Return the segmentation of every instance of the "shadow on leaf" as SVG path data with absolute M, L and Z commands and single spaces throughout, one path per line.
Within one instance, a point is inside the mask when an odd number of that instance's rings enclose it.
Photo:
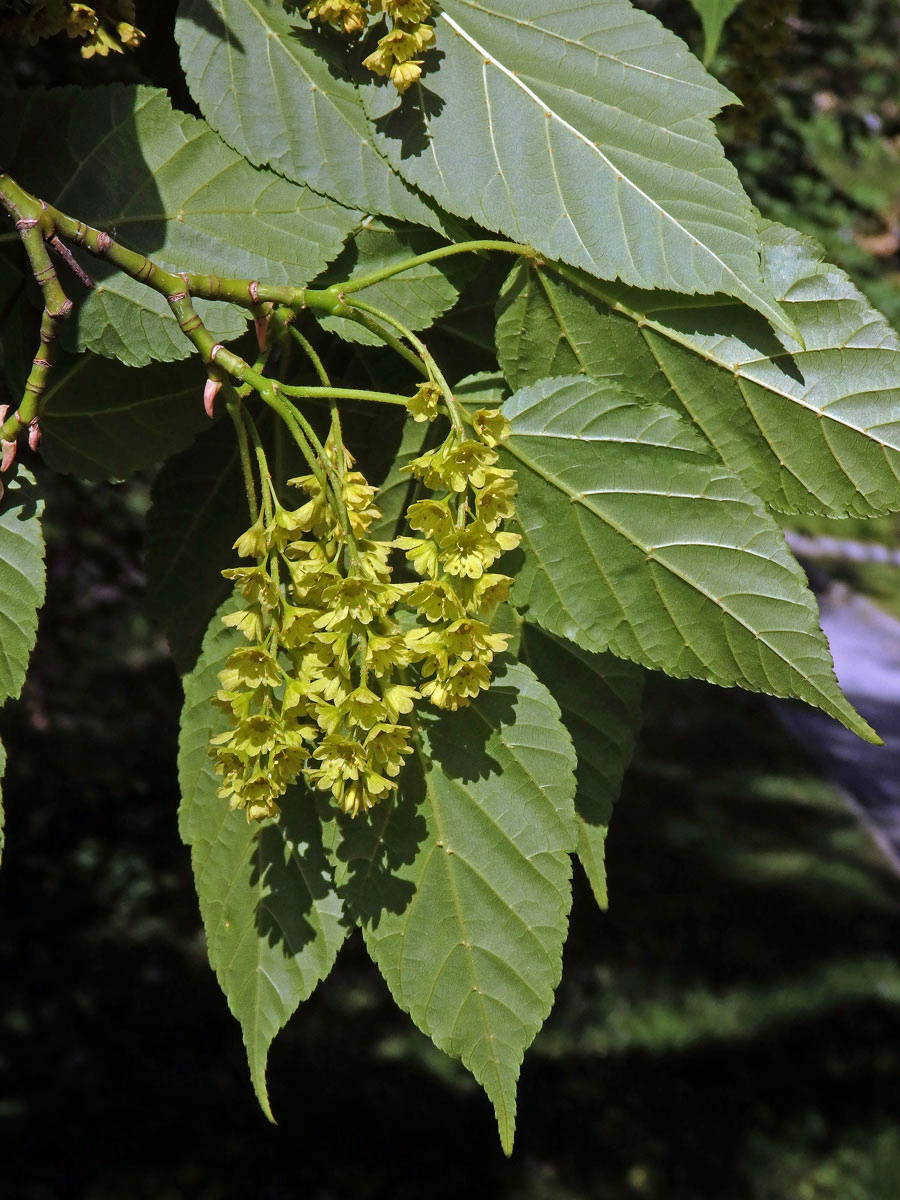
M 215 7 L 212 0 L 193 0 L 189 11 L 183 15 L 183 19 L 191 22 L 208 33 L 226 42 L 231 48 L 239 53 L 244 53 L 244 46 L 239 38 L 224 20 L 221 9 Z
M 272 946 L 281 945 L 286 958 L 296 956 L 306 945 L 317 937 L 318 916 L 313 916 L 317 903 L 326 899 L 334 890 L 330 867 L 325 854 L 322 837 L 322 829 L 311 795 L 295 788 L 284 799 L 280 820 L 262 826 L 256 834 L 250 884 L 262 890 L 255 914 L 257 933 Z
M 374 126 L 383 136 L 399 143 L 400 155 L 403 160 L 420 156 L 429 147 L 430 139 L 428 128 L 429 119 L 440 115 L 446 102 L 425 85 L 420 83 L 403 95 L 396 106 L 373 120 Z M 386 80 L 379 80 L 378 87 L 393 89 L 393 85 Z M 435 68 L 444 56 L 440 51 L 433 54 Z M 430 62 L 425 69 L 431 68 Z
M 399 914 L 405 911 L 415 895 L 415 885 L 402 877 L 402 868 L 413 863 L 427 832 L 425 820 L 420 811 L 425 789 L 425 780 L 420 764 L 414 760 L 403 772 L 396 798 L 378 805 L 368 813 L 352 817 L 335 811 L 324 801 L 320 802 L 324 820 L 329 821 L 334 835 L 332 842 L 337 890 L 345 906 L 345 919 L 349 925 L 359 923 L 366 927 L 377 928 L 383 911 Z

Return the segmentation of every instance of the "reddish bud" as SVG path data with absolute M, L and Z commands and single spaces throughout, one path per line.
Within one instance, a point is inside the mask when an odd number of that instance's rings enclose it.
M 29 448 L 33 451 L 37 451 L 40 445 L 41 439 L 41 433 L 37 417 L 29 423 L 28 430 L 28 440 Z
M 258 344 L 260 351 L 264 350 L 266 345 L 269 319 L 268 313 L 266 316 L 254 316 L 254 323 Z
M 208 378 L 204 388 L 204 408 L 208 416 L 212 419 L 214 415 L 214 407 L 215 399 L 222 385 L 220 380 Z
M 2 450 L 2 458 L 0 458 L 0 473 L 5 473 L 12 465 L 16 457 L 17 445 L 17 440 L 8 441 L 4 440 L 0 442 L 0 450 Z
M 0 407 L 0 426 L 5 422 L 9 408 L 9 404 L 2 404 Z

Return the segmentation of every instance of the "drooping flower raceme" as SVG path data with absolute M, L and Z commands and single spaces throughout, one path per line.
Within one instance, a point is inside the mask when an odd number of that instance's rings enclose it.
M 244 600 L 241 607 L 224 618 L 248 643 L 233 651 L 222 671 L 215 703 L 231 715 L 231 728 L 212 739 L 217 771 L 224 777 L 219 793 L 253 820 L 276 816 L 280 797 L 298 777 L 326 793 L 348 814 L 362 813 L 395 790 L 404 761 L 413 751 L 414 706 L 422 699 L 445 711 L 462 708 L 490 684 L 492 657 L 506 648 L 507 635 L 490 631 L 490 614 L 508 595 L 510 578 L 491 569 L 501 554 L 517 545 L 519 537 L 499 528 L 514 512 L 515 482 L 509 470 L 498 467 L 497 443 L 509 433 L 500 412 L 485 409 L 475 415 L 471 438 L 452 431 L 440 446 L 414 460 L 407 469 L 433 493 L 412 503 L 406 516 L 412 534 L 389 542 L 368 536 L 380 513 L 374 502 L 375 491 L 353 467 L 351 456 L 327 443 L 328 472 L 290 480 L 306 497 L 296 509 L 284 509 L 273 493 L 252 526 L 234 544 L 240 556 L 254 563 L 224 571 Z M 390 555 L 400 548 L 418 579 L 399 581 L 392 577 Z M 414 414 L 437 415 L 437 398 L 428 390 L 409 401 Z

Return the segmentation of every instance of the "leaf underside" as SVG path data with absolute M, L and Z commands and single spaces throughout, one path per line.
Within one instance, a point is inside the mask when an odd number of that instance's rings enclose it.
M 209 422 L 202 406 L 202 392 L 205 375 L 199 363 L 150 363 L 139 371 L 87 352 L 78 356 L 65 355 L 56 363 L 41 407 L 42 455 L 51 468 L 90 480 L 123 479 L 184 449 Z
M 515 1119 L 515 1089 L 523 1054 L 547 1016 L 561 972 L 561 954 L 571 899 L 569 854 L 574 848 L 574 752 L 552 697 L 523 664 L 501 664 L 492 688 L 466 709 L 429 723 L 423 734 L 424 758 L 403 774 L 399 801 L 376 809 L 369 819 L 335 821 L 336 879 L 349 909 L 362 924 L 367 946 L 397 1002 L 440 1049 L 461 1060 L 483 1086 L 494 1106 L 505 1153 L 511 1152 Z
M 669 408 L 636 404 L 610 381 L 562 376 L 517 391 L 503 407 L 513 426 L 504 456 L 518 471 L 517 515 L 525 552 L 512 599 L 531 621 L 590 650 L 605 650 L 679 677 L 692 676 L 815 704 L 870 741 L 875 736 L 838 689 L 827 644 L 817 622 L 817 605 L 777 525 L 739 478 L 717 463 L 689 425 Z
M 6 486 L 0 505 L 0 704 L 20 696 L 30 655 L 35 643 L 39 609 L 43 603 L 45 591 L 44 545 L 41 527 L 43 507 L 33 476 L 21 465 Z
M 338 253 L 361 215 L 269 172 L 257 170 L 221 141 L 204 122 L 174 110 L 164 90 L 113 85 L 88 89 L 68 88 L 24 92 L 11 107 L 0 131 L 0 161 L 25 187 L 62 210 L 107 231 L 169 270 L 208 273 L 300 285 L 310 282 Z M 77 347 L 116 357 L 131 366 L 185 357 L 193 352 L 161 295 L 102 262 L 84 257 L 83 262 L 98 286 L 79 301 L 76 317 Z M 246 317 L 237 309 L 198 301 L 196 308 L 216 338 L 232 338 L 245 329 Z M 57 150 L 52 156 L 43 152 L 47 123 L 55 124 Z
M 217 673 L 241 638 L 223 627 L 219 618 L 234 601 L 229 600 L 212 622 L 195 670 L 186 678 L 179 747 L 180 833 L 191 849 L 191 860 L 206 936 L 209 959 L 233 1013 L 241 1025 L 253 1085 L 260 1104 L 269 1119 L 273 1119 L 265 1079 L 267 1052 L 275 1035 L 331 969 L 347 931 L 322 845 L 321 827 L 311 799 L 297 788 L 284 797 L 282 815 L 276 823 L 251 824 L 216 794 L 220 783 L 208 753 L 209 737 L 227 727 L 228 718 L 209 703 L 218 687 Z
M 333 40 L 327 31 L 313 30 L 298 12 L 288 13 L 280 0 L 220 0 L 215 20 L 211 22 L 208 0 L 181 0 L 176 28 L 182 64 L 191 94 L 208 122 L 228 144 L 255 165 L 267 165 L 285 177 L 368 214 L 384 214 L 444 231 L 446 222 L 433 204 L 406 184 L 374 149 L 370 129 L 356 89 L 346 75 L 349 43 Z
M 717 139 L 710 118 L 734 98 L 706 72 L 678 38 L 626 0 L 563 0 L 549 10 L 537 0 L 445 0 L 436 22 L 438 53 L 426 56 L 426 75 L 401 98 L 382 80 L 362 87 L 378 146 L 399 173 L 453 213 L 531 245 L 550 258 L 579 266 L 594 275 L 639 286 L 735 295 L 779 326 L 790 328 L 761 276 L 753 209 Z
M 516 268 L 506 283 L 499 303 L 496 333 L 500 365 L 515 388 L 551 375 L 581 372 L 599 378 L 614 378 L 637 399 L 670 405 L 689 416 L 717 453 L 766 503 L 782 512 L 810 512 L 834 516 L 870 516 L 900 509 L 900 423 L 893 400 L 900 395 L 900 338 L 839 269 L 824 261 L 815 241 L 775 223 L 761 224 L 764 276 L 803 336 L 806 348 L 773 331 L 754 313 L 721 297 L 708 299 L 638 291 L 580 276 L 567 281 L 550 271 Z
M 593 654 L 568 641 L 560 639 L 526 622 L 522 630 L 520 654 L 553 696 L 560 708 L 562 719 L 571 736 L 577 756 L 577 788 L 575 800 L 578 856 L 600 908 L 608 908 L 608 891 L 605 861 L 605 842 L 614 804 L 619 795 L 623 776 L 632 755 L 641 718 L 640 702 L 645 671 L 632 663 L 609 654 Z

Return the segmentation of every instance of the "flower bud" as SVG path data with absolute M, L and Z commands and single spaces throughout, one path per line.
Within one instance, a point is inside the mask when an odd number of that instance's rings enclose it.
M 222 385 L 222 381 L 209 377 L 205 383 L 203 400 L 206 413 L 212 419 L 214 415 L 214 405 L 215 399 Z

